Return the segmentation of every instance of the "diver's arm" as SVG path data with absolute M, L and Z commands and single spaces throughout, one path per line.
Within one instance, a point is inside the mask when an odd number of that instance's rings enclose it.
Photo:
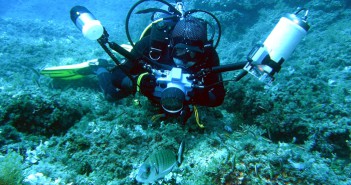
M 193 94 L 193 104 L 202 106 L 215 107 L 220 105 L 223 103 L 225 95 L 225 91 L 224 86 L 220 79 L 221 79 L 221 75 L 219 74 L 215 74 L 207 77 L 205 78 L 211 78 L 211 80 L 215 85 L 208 87 L 203 88 L 205 89 L 194 89 Z
M 225 91 L 224 86 L 222 81 L 222 77 L 221 73 L 209 73 L 204 79 L 204 86 L 206 86 L 202 89 L 194 89 L 193 100 L 194 104 L 197 105 L 213 107 L 221 105 L 223 103 L 225 95 Z M 211 54 L 211 66 L 219 66 L 219 58 L 217 53 L 214 49 Z
M 134 79 L 133 76 L 138 74 L 142 71 L 142 67 L 139 63 L 138 58 L 141 58 L 142 54 L 143 48 L 147 47 L 147 40 L 140 40 L 131 51 L 130 55 L 135 56 L 132 58 L 125 58 L 123 62 L 119 66 L 114 68 L 113 70 L 109 71 L 101 69 L 97 74 L 100 86 L 104 93 L 106 99 L 111 100 L 118 100 L 126 97 L 134 93 L 136 89 L 133 83 Z
M 100 87 L 102 90 L 106 99 L 110 101 L 115 101 L 126 97 L 133 93 L 133 84 L 130 78 L 117 68 L 119 71 L 117 76 L 116 73 L 115 73 L 108 71 L 104 68 L 99 68 L 97 71 L 97 75 Z M 117 86 L 120 88 L 116 89 L 116 87 Z

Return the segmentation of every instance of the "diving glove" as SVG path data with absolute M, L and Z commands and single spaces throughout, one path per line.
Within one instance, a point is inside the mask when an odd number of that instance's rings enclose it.
M 137 83 L 138 92 L 139 91 L 143 94 L 148 97 L 151 97 L 153 92 L 154 92 L 156 85 L 156 80 L 155 76 L 147 73 L 142 73 L 144 74 L 139 75 Z

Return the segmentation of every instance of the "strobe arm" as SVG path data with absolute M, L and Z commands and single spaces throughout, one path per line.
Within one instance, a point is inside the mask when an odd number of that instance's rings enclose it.
M 132 61 L 136 60 L 138 58 L 136 57 L 132 54 L 132 53 L 128 51 L 118 44 L 114 42 L 108 42 L 109 47 L 113 50 L 117 52 L 126 58 Z
M 137 62 L 136 65 L 142 65 L 144 68 L 146 63 L 144 62 L 146 62 L 155 66 L 157 66 L 164 69 L 170 70 L 173 68 L 170 66 L 166 65 L 155 62 L 147 57 L 142 55 L 142 56 L 139 57 L 135 55 L 131 52 L 127 50 L 118 44 L 114 42 L 110 42 L 108 39 L 109 35 L 107 31 L 105 29 L 104 32 L 102 36 L 97 40 L 98 42 L 104 50 L 112 59 L 116 64 L 118 66 L 122 65 L 121 64 L 118 60 L 108 48 L 106 45 L 108 45 L 110 49 L 114 50 L 115 51 L 127 59 L 133 62 Z
M 106 45 L 108 43 L 109 43 L 108 39 L 109 35 L 105 29 L 104 30 L 103 35 L 98 39 L 97 40 L 97 41 L 103 49 L 110 57 L 117 66 L 120 66 L 121 64 L 120 62 L 109 49 Z
M 223 72 L 234 71 L 242 69 L 246 66 L 248 62 L 244 61 L 246 62 L 239 62 L 234 64 L 230 64 L 221 66 L 217 66 L 212 68 L 212 72 L 219 73 Z M 239 81 L 241 79 L 247 74 L 248 74 L 248 72 L 243 70 L 237 77 L 236 75 L 235 81 Z
M 232 64 L 222 65 L 209 68 L 206 68 L 201 70 L 195 74 L 188 77 L 191 80 L 195 79 L 199 79 L 202 78 L 211 73 L 220 73 L 224 72 L 240 70 L 244 68 L 247 63 L 246 61 L 244 62 L 240 62 Z M 236 79 L 237 82 L 239 80 L 248 73 L 246 71 L 245 72 L 244 70 Z
M 243 67 L 248 63 L 246 62 L 237 62 L 239 63 L 231 64 L 224 65 L 212 67 L 211 70 L 212 73 L 220 73 L 225 72 L 238 70 L 243 69 Z

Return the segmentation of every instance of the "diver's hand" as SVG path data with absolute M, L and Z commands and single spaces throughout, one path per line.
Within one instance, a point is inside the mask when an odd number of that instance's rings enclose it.
M 154 92 L 156 85 L 156 80 L 155 76 L 147 73 L 146 73 L 139 75 L 137 83 L 139 91 L 146 96 L 150 96 Z
M 184 106 L 182 110 L 180 112 L 180 120 L 183 125 L 185 125 L 187 121 L 191 116 L 193 112 L 193 108 L 191 106 L 191 108 L 187 105 L 185 106 Z
M 192 91 L 188 92 L 188 95 L 193 101 L 197 101 L 195 100 L 198 99 L 198 97 L 202 96 L 208 93 L 206 89 L 202 87 L 196 87 L 198 88 L 193 88 Z
M 202 88 L 194 88 L 194 90 L 189 93 L 188 94 L 191 99 L 190 102 L 195 105 L 207 106 L 214 107 L 212 106 L 217 106 L 221 104 L 223 100 L 217 96 L 214 92 L 214 89 Z M 224 95 L 223 96 L 224 98 Z

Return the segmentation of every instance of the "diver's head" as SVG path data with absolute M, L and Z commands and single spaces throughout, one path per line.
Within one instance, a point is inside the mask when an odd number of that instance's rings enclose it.
M 181 67 L 189 67 L 193 65 L 198 62 L 204 52 L 204 46 L 207 41 L 207 23 L 203 20 L 192 17 L 187 17 L 180 20 L 175 26 L 172 32 L 172 43 L 173 47 L 172 56 L 174 58 L 174 62 Z

